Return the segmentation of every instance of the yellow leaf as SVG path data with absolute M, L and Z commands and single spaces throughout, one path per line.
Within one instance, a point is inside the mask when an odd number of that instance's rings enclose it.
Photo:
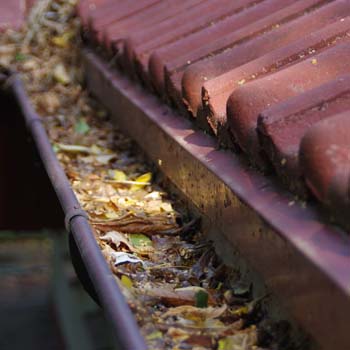
M 119 216 L 119 214 L 114 211 L 108 211 L 104 213 L 104 217 L 107 219 L 117 219 Z
M 144 183 L 146 182 L 150 182 L 152 178 L 152 173 L 148 172 L 149 173 L 146 173 L 140 176 L 135 179 L 136 182 Z
M 102 154 L 101 150 L 98 146 L 94 145 L 90 147 L 83 146 L 79 145 L 71 145 L 60 143 L 56 143 L 55 146 L 57 147 L 58 151 L 61 151 L 69 153 L 85 153 L 89 154 L 98 155 Z
M 138 202 L 134 199 L 130 197 L 121 197 L 117 195 L 118 196 L 112 196 L 110 199 L 110 200 L 115 206 L 124 208 L 128 208 L 133 205 L 136 205 L 137 203 Z
M 172 212 L 173 210 L 172 206 L 171 204 L 167 202 L 163 202 L 161 205 L 161 209 L 166 212 Z
M 71 153 L 88 153 L 88 154 L 92 153 L 91 150 L 91 148 L 85 146 L 77 145 L 71 145 L 59 143 L 56 143 L 55 146 L 57 147 L 58 151 L 61 151 Z
M 59 36 L 54 36 L 51 41 L 55 45 L 62 48 L 67 48 L 71 39 L 74 35 L 74 32 L 70 31 L 71 32 L 66 32 Z
M 124 275 L 122 275 L 121 280 L 122 284 L 129 289 L 131 289 L 133 286 L 133 284 L 130 278 Z
M 162 332 L 158 331 L 155 331 L 150 334 L 146 336 L 146 339 L 150 341 L 150 340 L 161 339 L 163 336 Z
M 119 170 L 110 170 L 109 173 L 109 175 L 113 180 L 118 181 L 125 181 L 127 180 L 127 176 L 126 175 L 123 171 Z
M 91 149 L 91 153 L 97 155 L 102 155 L 103 153 L 102 149 L 95 144 L 94 144 L 89 148 Z
M 220 339 L 218 343 L 218 350 L 247 350 L 255 348 L 258 339 L 256 328 L 252 326 L 250 329 L 246 329 L 245 331 Z
M 136 191 L 145 187 L 148 183 L 149 185 L 152 178 L 152 173 L 148 172 L 138 177 L 134 180 L 135 184 L 131 186 L 131 191 Z
M 232 314 L 239 316 L 240 316 L 248 314 L 249 310 L 248 306 L 243 306 L 233 311 Z

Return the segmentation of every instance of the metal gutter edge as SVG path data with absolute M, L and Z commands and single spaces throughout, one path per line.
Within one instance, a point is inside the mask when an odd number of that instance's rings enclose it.
M 10 89 L 14 94 L 23 114 L 27 126 L 33 138 L 40 156 L 65 214 L 65 223 L 67 229 L 73 236 L 80 253 L 83 262 L 87 270 L 92 283 L 108 320 L 110 321 L 112 330 L 116 340 L 115 344 L 118 349 L 132 350 L 143 350 L 147 349 L 145 342 L 139 331 L 138 325 L 121 292 L 115 280 L 115 277 L 108 267 L 104 258 L 98 246 L 88 221 L 87 215 L 81 208 L 71 188 L 68 180 L 53 151 L 46 132 L 40 118 L 33 109 L 20 78 L 16 73 L 12 73 L 7 77 L 6 87 Z

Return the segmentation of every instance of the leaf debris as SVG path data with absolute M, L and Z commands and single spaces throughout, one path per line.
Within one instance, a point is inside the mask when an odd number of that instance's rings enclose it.
M 224 266 L 200 231 L 198 219 L 184 221 L 184 215 L 174 209 L 174 202 L 154 183 L 152 174 L 141 156 L 134 151 L 130 140 L 121 134 L 110 122 L 107 111 L 98 104 L 81 85 L 83 75 L 79 57 L 80 35 L 79 21 L 74 15 L 75 0 L 39 0 L 33 8 L 26 27 L 20 32 L 7 31 L 0 38 L 0 64 L 15 69 L 20 72 L 33 105 L 42 118 L 56 154 L 82 207 L 88 214 L 98 243 L 105 258 L 116 277 L 116 281 L 132 307 L 150 349 L 192 349 L 249 350 L 258 349 L 258 327 L 253 325 L 251 316 L 257 309 L 247 290 L 234 289 L 239 281 L 238 275 Z M 254 319 L 257 324 L 262 320 Z

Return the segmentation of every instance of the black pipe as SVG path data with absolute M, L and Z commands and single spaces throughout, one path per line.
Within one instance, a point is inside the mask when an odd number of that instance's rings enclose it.
M 115 277 L 107 265 L 105 260 L 98 246 L 88 221 L 87 214 L 82 210 L 66 176 L 54 153 L 41 119 L 34 110 L 25 91 L 24 87 L 20 78 L 16 73 L 12 73 L 7 80 L 6 86 L 12 90 L 23 114 L 27 126 L 35 143 L 44 166 L 49 177 L 65 214 L 65 222 L 67 231 L 72 234 L 85 267 L 98 298 L 112 327 L 118 349 L 133 350 L 143 350 L 147 349 L 144 339 L 141 335 L 135 319 L 124 298 L 115 280 Z

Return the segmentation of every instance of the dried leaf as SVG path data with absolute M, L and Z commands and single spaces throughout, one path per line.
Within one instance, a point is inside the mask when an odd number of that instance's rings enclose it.
M 208 319 L 214 319 L 219 317 L 226 311 L 227 307 L 225 304 L 220 307 L 214 308 L 216 307 L 200 308 L 186 305 L 173 308 L 170 309 L 161 317 L 166 318 L 170 316 L 180 316 L 192 320 L 204 321 Z
M 146 284 L 142 290 L 144 294 L 151 297 L 158 298 L 161 302 L 167 306 L 194 305 L 196 300 L 196 294 L 200 291 L 206 291 L 202 288 L 193 286 L 181 288 L 174 288 L 174 286 L 163 283 L 160 285 L 156 285 Z M 213 299 L 210 297 L 210 303 L 213 304 Z
M 104 232 L 114 230 L 127 233 L 141 233 L 150 236 L 158 234 L 168 234 L 172 235 L 171 229 L 176 229 L 176 223 L 169 221 L 169 219 L 163 216 L 154 216 L 149 218 L 133 217 L 129 217 L 121 218 L 121 219 L 106 221 L 92 221 L 92 224 L 98 229 Z
M 147 185 L 149 185 L 152 178 L 152 173 L 148 172 L 136 178 L 134 183 L 132 187 L 131 186 L 131 191 L 136 191 L 140 189 L 141 189 Z
M 133 287 L 133 283 L 130 278 L 124 275 L 122 275 L 120 281 L 121 279 L 121 282 L 126 288 L 131 289 Z
M 96 162 L 102 165 L 106 165 L 112 161 L 114 159 L 116 159 L 116 154 L 104 154 L 100 155 L 96 155 L 95 158 Z
M 28 59 L 24 61 L 22 65 L 22 69 L 26 71 L 31 71 L 39 68 L 39 65 L 37 61 L 33 59 Z
M 110 177 L 111 178 L 115 181 L 125 181 L 127 180 L 127 176 L 126 175 L 123 171 L 115 169 L 116 170 L 110 170 L 108 173 Z
M 138 182 L 130 180 L 106 180 L 107 183 L 116 184 L 131 185 L 141 187 L 139 186 L 143 187 L 151 184 L 148 182 Z M 132 190 L 135 191 L 135 190 L 136 189 Z
M 244 306 L 243 306 L 233 311 L 232 310 L 232 314 L 236 315 L 240 317 L 241 316 L 246 315 L 248 314 L 250 310 L 248 306 L 246 305 Z
M 251 327 L 248 331 L 249 332 L 241 332 L 225 338 L 219 340 L 218 346 L 218 350 L 253 350 L 254 348 L 257 344 L 257 333 L 255 327 Z
M 129 237 L 127 237 L 122 233 L 115 231 L 111 231 L 100 237 L 101 240 L 107 242 L 112 243 L 118 248 L 124 248 L 131 252 L 134 252 L 140 255 L 147 255 L 151 253 L 154 249 L 152 245 L 152 241 L 149 240 L 149 238 L 143 235 L 137 235 L 139 236 L 143 236 L 138 239 L 132 240 L 132 235 Z M 145 237 L 148 241 L 143 238 Z M 136 244 L 133 243 L 136 242 Z
M 133 246 L 126 237 L 122 233 L 115 231 L 111 231 L 109 232 L 108 232 L 103 236 L 100 237 L 101 240 L 104 241 L 112 243 L 118 248 L 119 248 L 122 246 L 123 246 L 129 250 L 129 251 L 134 252 L 134 248 Z
M 56 146 L 59 151 L 61 151 L 73 153 L 82 153 L 95 154 L 91 148 L 89 147 L 78 145 L 69 145 L 60 143 L 56 143 Z
M 149 193 L 144 197 L 147 200 L 160 200 L 162 199 L 161 192 L 157 191 L 153 191 Z
M 187 332 L 178 328 L 172 327 L 170 327 L 167 332 L 175 341 L 180 342 L 185 340 L 188 339 L 188 338 L 190 334 Z
M 110 254 L 113 260 L 114 266 L 117 266 L 123 264 L 129 263 L 133 264 L 140 263 L 143 265 L 144 264 L 142 260 L 131 254 L 123 252 L 114 252 Z
M 56 145 L 60 151 L 62 151 L 70 153 L 85 153 L 95 155 L 104 155 L 103 150 L 98 147 L 99 146 L 93 145 L 90 147 L 83 146 L 81 145 L 72 145 L 60 143 L 56 143 Z M 115 158 L 115 155 L 111 154 L 105 154 L 109 156 L 113 155 Z
M 58 95 L 52 92 L 47 92 L 42 94 L 41 93 L 38 103 L 38 107 L 44 111 L 45 113 L 52 114 L 56 112 L 59 109 L 60 105 L 60 100 Z
M 59 36 L 54 36 L 51 40 L 53 44 L 59 47 L 63 48 L 67 48 L 69 45 L 70 41 L 74 35 L 74 32 L 70 31 L 68 32 L 66 32 Z
M 18 71 L 21 75 L 34 108 L 41 115 L 58 158 L 67 175 L 78 200 L 91 219 L 96 239 L 109 266 L 115 274 L 115 280 L 136 315 L 142 333 L 145 337 L 150 349 L 217 349 L 218 341 L 242 331 L 247 319 L 245 312 L 250 314 L 257 302 L 249 302 L 251 294 L 243 290 L 229 289 L 231 293 L 248 299 L 244 307 L 233 311 L 217 307 L 228 285 L 233 286 L 228 273 L 218 274 L 214 250 L 200 258 L 204 251 L 202 238 L 197 219 L 179 227 L 176 220 L 178 214 L 174 211 L 170 202 L 164 201 L 160 192 L 152 190 L 152 173 L 134 176 L 146 171 L 142 159 L 129 145 L 129 140 L 116 131 L 108 119 L 108 113 L 89 94 L 81 84 L 83 77 L 78 45 L 71 45 L 71 38 L 80 32 L 80 27 L 74 15 L 76 0 L 58 1 L 36 1 L 34 15 L 29 16 L 25 30 L 10 34 L 4 32 L 0 37 L 0 62 Z M 241 344 L 237 339 L 228 339 L 228 347 Z M 220 286 L 215 290 L 192 286 L 200 284 L 209 288 Z M 125 170 L 108 170 L 115 167 Z
M 58 64 L 54 69 L 53 73 L 53 77 L 57 82 L 62 84 L 65 85 L 70 83 L 70 77 L 66 69 L 63 64 Z
M 155 331 L 151 333 L 146 336 L 146 339 L 150 341 L 150 340 L 161 339 L 163 336 L 162 332 L 158 331 Z

